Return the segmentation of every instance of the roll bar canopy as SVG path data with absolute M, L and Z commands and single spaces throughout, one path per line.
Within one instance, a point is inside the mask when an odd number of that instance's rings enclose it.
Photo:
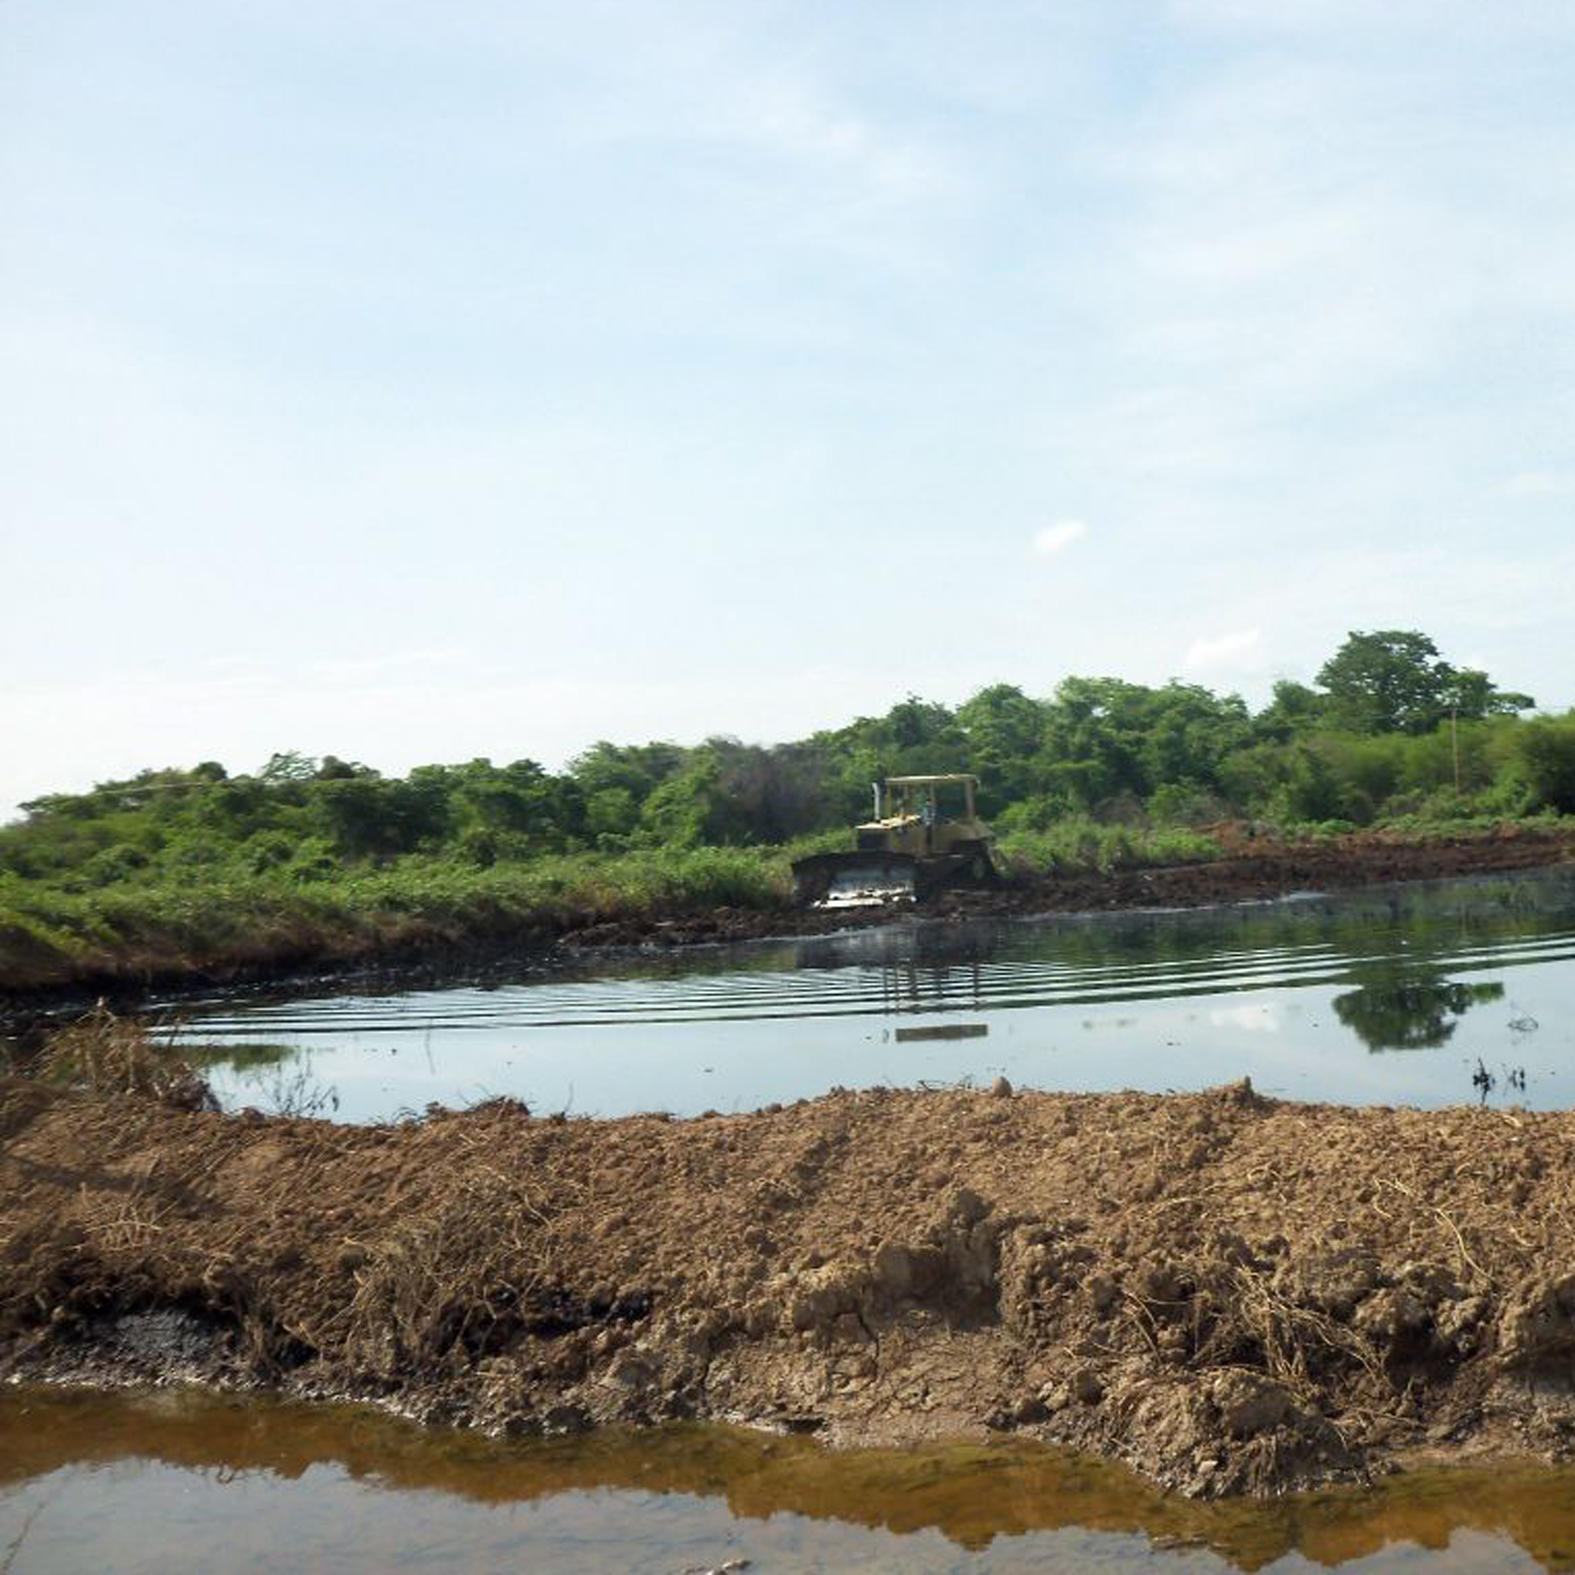
M 915 796 L 930 806 L 926 813 L 927 821 L 935 818 L 935 788 L 947 785 L 961 785 L 964 791 L 967 819 L 976 818 L 975 798 L 979 778 L 972 774 L 954 773 L 950 774 L 897 776 L 886 778 L 883 783 L 874 783 L 875 816 L 877 820 L 885 818 L 889 806 L 900 799 L 906 808 Z

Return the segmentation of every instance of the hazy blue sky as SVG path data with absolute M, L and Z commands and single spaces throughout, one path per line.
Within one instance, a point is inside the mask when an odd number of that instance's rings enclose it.
M 791 737 L 917 693 L 954 702 L 995 679 L 1047 694 L 1068 673 L 1195 679 L 1261 700 L 1275 676 L 1309 678 L 1351 628 L 1414 627 L 1550 707 L 1575 702 L 1575 7 L 1562 0 L 1062 0 L 417 4 L 388 0 L 6 0 L 0 11 L 0 808 L 38 792 L 206 757 L 251 770 L 277 748 L 348 755 L 387 769 L 481 755 L 559 763 L 597 738 Z

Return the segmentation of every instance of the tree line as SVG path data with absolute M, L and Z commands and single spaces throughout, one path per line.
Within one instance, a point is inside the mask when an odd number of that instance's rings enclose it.
M 1002 833 L 1043 831 L 1072 818 L 1181 827 L 1241 816 L 1289 827 L 1316 823 L 1357 826 L 1400 817 L 1517 816 L 1536 812 L 1575 813 L 1575 712 L 1522 719 L 1533 698 L 1499 688 L 1484 672 L 1451 666 L 1424 633 L 1390 630 L 1352 633 L 1309 685 L 1283 680 L 1256 714 L 1238 696 L 1179 681 L 1153 687 L 1108 677 L 1067 677 L 1045 698 L 1000 682 L 955 707 L 910 696 L 882 714 L 771 747 L 716 736 L 698 745 L 597 743 L 556 773 L 530 760 L 421 766 L 398 778 L 337 758 L 278 753 L 255 773 L 232 775 L 214 761 L 188 769 L 152 770 L 78 794 L 51 794 L 24 805 L 24 818 L 0 829 L 0 872 L 90 888 L 223 866 L 237 873 L 316 879 L 421 853 L 480 867 L 560 853 L 782 844 L 848 827 L 867 814 L 870 782 L 891 774 L 968 771 L 981 777 L 981 811 Z

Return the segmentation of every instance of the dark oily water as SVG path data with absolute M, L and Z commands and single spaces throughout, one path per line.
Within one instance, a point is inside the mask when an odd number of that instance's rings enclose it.
M 512 1094 L 538 1110 L 610 1116 L 657 1108 L 682 1114 L 751 1108 L 849 1086 L 1011 1078 L 1014 1084 L 1062 1090 L 1195 1089 L 1249 1075 L 1260 1090 L 1285 1097 L 1341 1102 L 1436 1105 L 1478 1100 L 1561 1108 L 1575 1096 L 1575 874 L 1549 872 L 1193 912 L 1089 916 L 1014 923 L 909 924 L 845 935 L 667 955 L 594 959 L 479 987 L 214 1004 L 191 1014 L 183 1032 L 190 1053 L 206 1060 L 223 1103 L 335 1113 L 352 1121 Z
M 429 1571 L 682 1572 L 745 1559 L 757 1574 L 814 1571 L 1286 1570 L 1345 1566 L 1370 1572 L 1565 1570 L 1575 1566 L 1575 1473 L 1528 1468 L 1435 1472 L 1391 1478 L 1378 1489 L 1206 1506 L 1163 1496 L 1111 1466 L 1024 1444 L 833 1454 L 808 1441 L 700 1426 L 513 1444 L 423 1430 L 354 1408 L 293 1406 L 168 1390 L 139 1395 L 14 1389 L 0 1394 L 0 1568 L 17 1575 L 296 1571 Z

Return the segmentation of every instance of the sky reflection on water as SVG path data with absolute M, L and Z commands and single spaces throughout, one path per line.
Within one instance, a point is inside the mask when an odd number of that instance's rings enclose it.
M 333 1094 L 342 1120 L 386 1119 L 401 1111 L 512 1094 L 536 1108 L 609 1116 L 653 1108 L 689 1114 L 810 1097 L 834 1086 L 987 1081 L 1002 1073 L 1021 1086 L 1074 1090 L 1193 1089 L 1249 1075 L 1264 1092 L 1300 1099 L 1431 1106 L 1479 1099 L 1560 1108 L 1575 1096 L 1575 876 L 1546 873 L 1188 914 L 1123 915 L 1010 924 L 910 925 L 859 934 L 662 956 L 616 956 L 523 970 L 517 977 L 436 990 L 219 1003 L 192 1013 L 185 1034 L 208 1059 L 225 1103 L 270 1106 Z
M 312 1570 L 316 1572 L 546 1570 L 666 1575 L 746 1557 L 758 1573 L 819 1571 L 1004 1572 L 1062 1570 L 1284 1571 L 1321 1567 L 1375 1572 L 1567 1570 L 1575 1566 L 1575 1481 L 1569 1472 L 1522 1467 L 1403 1475 L 1371 1489 L 1205 1506 L 1158 1493 L 1118 1467 L 1022 1443 L 832 1453 L 807 1440 L 695 1426 L 544 1442 L 503 1442 L 416 1427 L 352 1407 L 301 1406 L 173 1390 L 137 1394 L 17 1389 L 0 1394 L 0 1559 L 9 1575 L 53 1575 L 99 1568 L 125 1575 Z

